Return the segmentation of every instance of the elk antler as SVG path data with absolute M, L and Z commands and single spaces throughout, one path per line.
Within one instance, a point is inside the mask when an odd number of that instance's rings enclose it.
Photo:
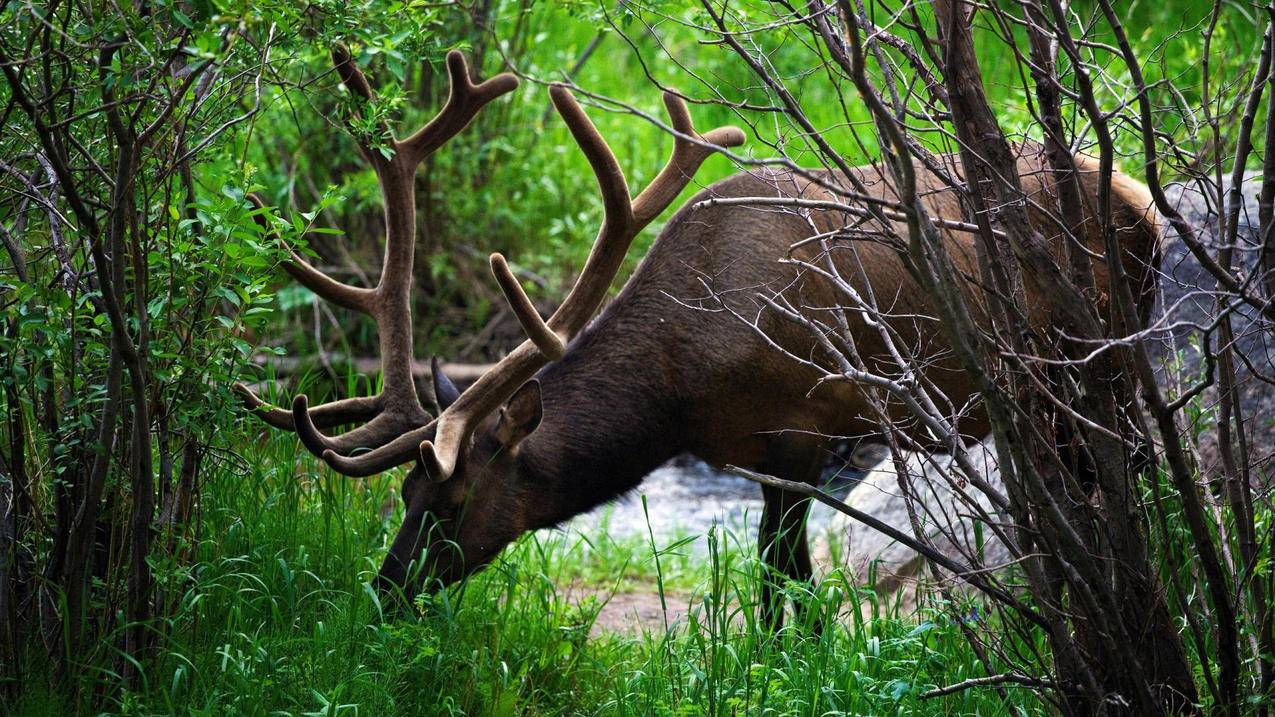
M 375 288 L 352 287 L 325 275 L 289 248 L 291 260 L 283 266 L 294 279 L 324 299 L 370 316 L 377 325 L 381 358 L 382 390 L 375 396 L 349 398 L 309 408 L 306 395 L 295 396 L 291 411 L 269 406 L 243 384 L 235 386 L 246 406 L 273 427 L 296 432 L 307 449 L 319 456 L 329 451 L 345 455 L 359 448 L 377 448 L 392 443 L 394 439 L 430 423 L 432 417 L 421 404 L 411 373 L 413 355 L 410 295 L 415 243 L 415 172 L 423 160 L 462 130 L 487 103 L 517 87 L 518 80 L 506 72 L 477 85 L 471 83 L 463 54 L 453 51 L 445 58 L 451 82 L 447 103 L 431 121 L 406 139 L 397 140 L 386 125 L 380 128 L 390 148 L 389 157 L 373 148 L 366 137 L 357 137 L 361 152 L 374 168 L 382 190 L 386 228 L 385 247 L 380 280 Z M 345 47 L 336 46 L 331 55 L 342 84 L 364 105 L 373 99 L 373 90 Z M 325 436 L 320 429 L 362 421 L 366 424 L 335 437 Z M 269 231 L 265 216 L 258 211 L 256 221 Z M 249 197 L 259 209 L 264 205 L 256 196 Z
M 601 305 L 634 237 L 676 198 L 705 159 L 719 148 L 736 146 L 744 142 L 744 132 L 732 126 L 715 129 L 702 136 L 696 132 L 684 102 L 675 94 L 666 91 L 663 99 L 675 133 L 675 146 L 666 166 L 644 191 L 631 201 L 625 177 L 610 148 L 566 87 L 557 84 L 550 88 L 551 99 L 595 173 L 603 200 L 604 220 L 584 268 L 564 302 L 547 322 L 540 318 L 500 253 L 490 255 L 491 270 L 529 338 L 478 380 L 441 414 L 434 424 L 409 433 L 374 451 L 353 458 L 329 450 L 323 458 L 338 471 L 353 475 L 370 475 L 418 457 L 434 479 L 441 481 L 451 477 L 461 452 L 478 424 L 511 397 L 515 391 L 545 365 L 561 357 L 567 344 L 584 328 Z

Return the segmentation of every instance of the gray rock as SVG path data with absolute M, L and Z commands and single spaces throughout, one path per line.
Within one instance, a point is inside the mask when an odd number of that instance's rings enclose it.
M 1009 551 L 984 524 L 980 544 L 976 513 L 995 517 L 991 501 L 975 487 L 952 482 L 962 480 L 959 472 L 950 466 L 951 456 L 913 453 L 906 460 L 906 484 L 923 533 L 937 550 L 960 564 L 997 568 L 1011 562 Z M 914 609 L 919 594 L 943 581 L 959 591 L 967 586 L 947 575 L 937 580 L 919 553 L 841 513 L 834 511 L 815 543 L 814 558 L 825 572 L 839 566 L 854 581 L 873 586 L 881 596 L 900 601 L 904 613 Z M 846 497 L 844 502 L 912 536 L 913 532 L 907 503 L 892 461 L 888 459 L 871 469 Z M 997 490 L 1003 492 L 994 452 L 989 441 L 970 450 L 975 469 Z M 833 512 L 818 504 L 814 510 Z
M 1201 351 L 1202 327 L 1209 325 L 1217 314 L 1214 278 L 1199 264 L 1179 236 L 1171 231 L 1164 241 L 1156 319 L 1164 326 L 1174 326 L 1153 344 L 1153 354 L 1161 362 L 1158 372 L 1162 388 L 1176 396 L 1201 379 L 1204 369 Z M 1269 472 L 1275 448 L 1275 385 L 1262 378 L 1275 379 L 1275 327 L 1258 317 L 1256 310 L 1246 306 L 1236 311 L 1232 320 L 1238 353 L 1244 358 L 1236 365 L 1237 383 L 1249 447 L 1249 462 Z M 1261 174 L 1253 173 L 1247 175 L 1241 189 L 1243 200 L 1233 264 L 1247 277 L 1257 272 L 1260 253 L 1258 202 L 1261 184 Z M 1202 242 L 1214 256 L 1220 244 L 1217 204 L 1197 188 L 1176 185 L 1166 190 L 1185 220 L 1197 228 Z M 1221 464 L 1214 424 L 1219 397 L 1214 385 L 1201 396 L 1202 415 L 1194 416 L 1199 436 L 1196 443 L 1206 474 L 1216 471 Z M 1214 331 L 1213 346 L 1218 348 L 1221 337 Z

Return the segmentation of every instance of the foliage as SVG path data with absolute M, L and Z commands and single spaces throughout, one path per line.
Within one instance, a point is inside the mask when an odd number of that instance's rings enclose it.
M 4 274 L 5 333 L 0 343 L 4 380 L 6 454 L 0 467 L 5 562 L 0 570 L 6 664 L 16 664 L 27 641 L 43 642 L 52 654 L 65 654 L 67 672 L 114 654 L 122 667 L 143 656 L 153 638 L 148 624 L 172 596 L 171 587 L 153 576 L 156 564 L 184 561 L 182 539 L 189 526 L 200 460 L 217 442 L 209 427 L 230 415 L 229 384 L 255 349 L 247 337 L 265 323 L 278 248 L 262 240 L 243 195 L 250 180 L 227 153 L 229 135 L 253 116 L 237 104 L 250 93 L 262 53 L 244 37 L 241 18 L 214 16 L 206 4 L 189 14 L 173 7 L 94 15 L 67 3 L 40 11 L 10 4 L 0 13 L 6 122 L 3 214 L 6 254 L 11 270 Z M 194 165 L 217 171 L 195 178 Z
M 371 284 L 382 230 L 376 182 L 340 125 L 349 110 L 330 71 L 329 45 L 344 41 L 379 84 L 376 115 L 418 125 L 443 101 L 442 57 L 449 48 L 466 49 L 481 76 L 510 67 L 529 79 L 429 162 L 418 178 L 421 242 L 418 346 L 470 360 L 501 352 L 502 343 L 455 351 L 493 316 L 485 255 L 502 250 L 552 298 L 582 263 L 601 214 L 590 171 L 549 107 L 544 89 L 600 42 L 571 80 L 659 118 L 657 81 L 717 101 L 692 106 L 700 127 L 734 122 L 751 128 L 751 157 L 787 156 L 813 164 L 810 137 L 779 123 L 740 58 L 687 28 L 709 20 L 698 3 L 377 2 L 200 0 L 136 4 L 7 3 L 0 7 L 0 115 L 0 239 L 0 368 L 5 423 L 0 427 L 0 635 L 5 701 L 18 712 L 414 714 L 423 703 L 460 714 L 835 712 L 1005 713 L 1005 703 L 976 690 L 945 701 L 921 701 L 920 691 L 982 670 L 945 610 L 915 625 L 854 587 L 829 580 L 814 599 L 827 615 L 846 613 L 855 629 L 762 636 L 750 620 L 752 562 L 744 539 L 703 559 L 677 559 L 672 584 L 700 595 L 690 623 L 638 637 L 589 635 L 596 604 L 567 598 L 567 585 L 586 585 L 605 598 L 618 574 L 666 578 L 642 547 L 568 535 L 533 536 L 460 591 L 441 595 L 412 620 L 384 621 L 366 583 L 395 523 L 394 474 L 362 485 L 328 478 L 286 438 L 267 438 L 241 414 L 229 390 L 234 380 L 261 378 L 249 365 L 262 338 L 288 328 L 286 343 L 299 350 L 370 351 L 371 331 L 344 313 L 320 314 L 307 293 L 278 282 L 282 247 L 262 237 L 244 193 L 258 190 L 285 214 L 281 238 Z M 1209 9 L 1192 2 L 1133 3 L 1126 9 L 1159 106 L 1200 104 L 1203 53 L 1195 34 Z M 799 88 L 813 125 L 852 163 L 876 159 L 878 148 L 841 129 L 870 118 L 848 84 L 809 65 L 810 37 L 782 27 L 762 40 L 779 74 Z M 663 129 L 599 97 L 590 112 L 637 187 L 663 165 L 671 142 Z M 981 45 L 991 100 L 1014 131 L 1030 126 L 1027 101 L 1000 44 Z M 1213 34 L 1215 77 L 1246 77 L 1258 34 L 1237 10 Z M 1237 82 L 1213 89 L 1224 137 L 1237 123 Z M 318 392 L 353 393 L 365 379 L 337 372 Z M 696 177 L 701 186 L 737 170 L 725 159 L 711 159 Z M 1167 141 L 1198 138 L 1199 127 L 1166 122 Z M 631 266 L 658 232 L 656 225 L 637 241 Z M 1033 697 L 1011 690 L 1011 703 L 1034 711 Z M 68 544 L 86 546 L 68 566 L 59 552 Z M 1082 1 L 1077 13 L 1087 23 L 1097 9 Z M 765 5 L 742 3 L 743 19 Z M 1007 31 L 982 25 L 980 38 Z

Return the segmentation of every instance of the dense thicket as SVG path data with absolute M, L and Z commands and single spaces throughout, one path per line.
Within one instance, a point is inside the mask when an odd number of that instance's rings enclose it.
M 592 17 L 599 9 L 536 7 L 531 4 L 227 3 L 101 5 L 55 1 L 37 6 L 7 5 L 0 15 L 0 95 L 5 129 L 0 163 L 3 306 L 4 448 L 0 455 L 3 549 L 0 588 L 6 685 L 14 690 L 19 675 L 52 667 L 59 680 L 100 665 L 127 675 L 172 628 L 165 621 L 184 597 L 199 531 L 200 486 L 207 471 L 236 470 L 237 450 L 238 406 L 227 389 L 235 379 L 258 380 L 253 361 L 265 326 L 308 359 L 299 366 L 326 366 L 334 378 L 332 354 L 366 355 L 376 348 L 368 328 L 313 301 L 309 292 L 276 282 L 285 242 L 304 247 L 326 269 L 358 285 L 377 275 L 382 219 L 377 185 L 344 130 L 347 100 L 331 72 L 327 49 L 337 41 L 351 46 L 379 80 L 374 114 L 422 121 L 448 92 L 442 57 L 453 46 L 465 49 L 478 73 L 508 65 L 537 77 L 580 75 L 608 31 Z M 495 107 L 418 174 L 421 261 L 415 280 L 423 344 L 445 346 L 459 358 L 479 359 L 501 349 L 501 337 L 474 332 L 489 323 L 491 292 L 474 279 L 488 251 L 517 245 L 523 273 L 551 292 L 566 278 L 594 210 L 573 199 L 592 190 L 583 160 L 565 151 L 541 87 L 533 85 L 515 102 Z M 263 237 L 244 196 L 254 190 L 290 214 L 279 238 Z M 659 165 L 654 145 L 635 162 L 639 178 Z M 614 38 L 611 57 L 636 68 Z

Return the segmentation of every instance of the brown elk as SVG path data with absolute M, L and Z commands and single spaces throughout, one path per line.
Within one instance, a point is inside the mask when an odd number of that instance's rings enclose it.
M 409 293 L 415 221 L 411 179 L 420 160 L 464 127 L 482 105 L 517 85 L 507 74 L 473 86 L 460 54 L 447 58 L 453 87 L 446 106 L 431 123 L 407 140 L 393 140 L 391 157 L 361 147 L 382 181 L 387 230 L 383 275 L 375 289 L 349 287 L 328 278 L 296 256 L 288 272 L 319 296 L 373 316 L 379 328 L 384 389 L 376 397 L 347 399 L 311 408 L 302 394 L 289 411 L 268 406 L 244 388 L 245 402 L 274 427 L 296 431 L 304 445 L 341 474 L 364 477 L 415 461 L 402 487 L 406 516 L 378 575 L 379 586 L 413 594 L 427 578 L 447 585 L 493 560 L 502 548 L 525 532 L 553 526 L 636 487 L 654 467 L 685 452 L 717 465 L 734 464 L 795 481 L 818 480 L 828 436 L 867 435 L 879 430 L 854 382 L 822 382 L 818 347 L 807 329 L 769 309 L 763 297 L 783 294 L 794 308 L 835 306 L 837 295 L 821 277 L 785 260 L 821 251 L 804 238 L 846 227 L 846 211 L 818 207 L 846 177 L 825 172 L 774 170 L 741 173 L 713 185 L 675 214 L 618 296 L 590 325 L 635 235 L 672 202 L 713 150 L 743 143 L 743 132 L 729 126 L 698 135 L 680 98 L 665 94 L 676 146 L 664 170 L 633 200 L 615 157 L 565 87 L 551 87 L 551 99 L 596 173 L 606 214 L 587 264 L 560 308 L 546 322 L 538 315 L 500 254 L 491 256 L 491 270 L 529 338 L 462 393 L 435 369 L 436 418 L 427 413 L 412 382 Z M 950 356 L 926 297 L 889 242 L 867 242 L 834 257 L 861 290 L 869 290 L 899 323 L 898 332 L 916 340 L 928 380 L 955 406 L 970 405 L 975 389 Z M 768 566 L 778 574 L 805 581 L 812 575 L 804 527 L 806 500 L 766 487 L 759 543 Z M 1039 149 L 1024 147 L 1019 169 L 1035 226 L 1060 254 L 1065 236 L 1078 237 L 1094 254 L 1097 286 L 1105 286 L 1100 223 L 1089 216 L 1066 232 L 1059 225 L 1050 173 Z M 1115 176 L 1112 215 L 1126 253 L 1123 262 L 1147 302 L 1158 231 L 1146 192 L 1130 179 Z M 977 277 L 974 241 L 954 192 L 918 165 L 923 203 L 938 223 L 957 269 Z M 853 171 L 872 194 L 859 201 L 889 205 L 892 185 L 883 171 L 868 166 Z M 344 85 L 366 101 L 372 91 L 344 50 L 333 54 Z M 800 198 L 816 208 L 801 213 L 720 200 L 745 197 Z M 907 234 L 889 215 L 857 213 L 858 233 Z M 876 330 L 852 327 L 854 341 L 867 362 L 886 351 Z M 966 434 L 981 436 L 987 427 L 977 408 L 965 411 L 958 424 Z M 1092 205 L 1098 192 L 1097 173 L 1081 159 L 1082 186 Z M 774 621 L 783 613 L 772 608 L 764 586 L 762 607 Z M 334 436 L 322 430 L 360 422 L 364 424 Z M 967 291 L 978 307 L 980 292 L 971 281 Z

